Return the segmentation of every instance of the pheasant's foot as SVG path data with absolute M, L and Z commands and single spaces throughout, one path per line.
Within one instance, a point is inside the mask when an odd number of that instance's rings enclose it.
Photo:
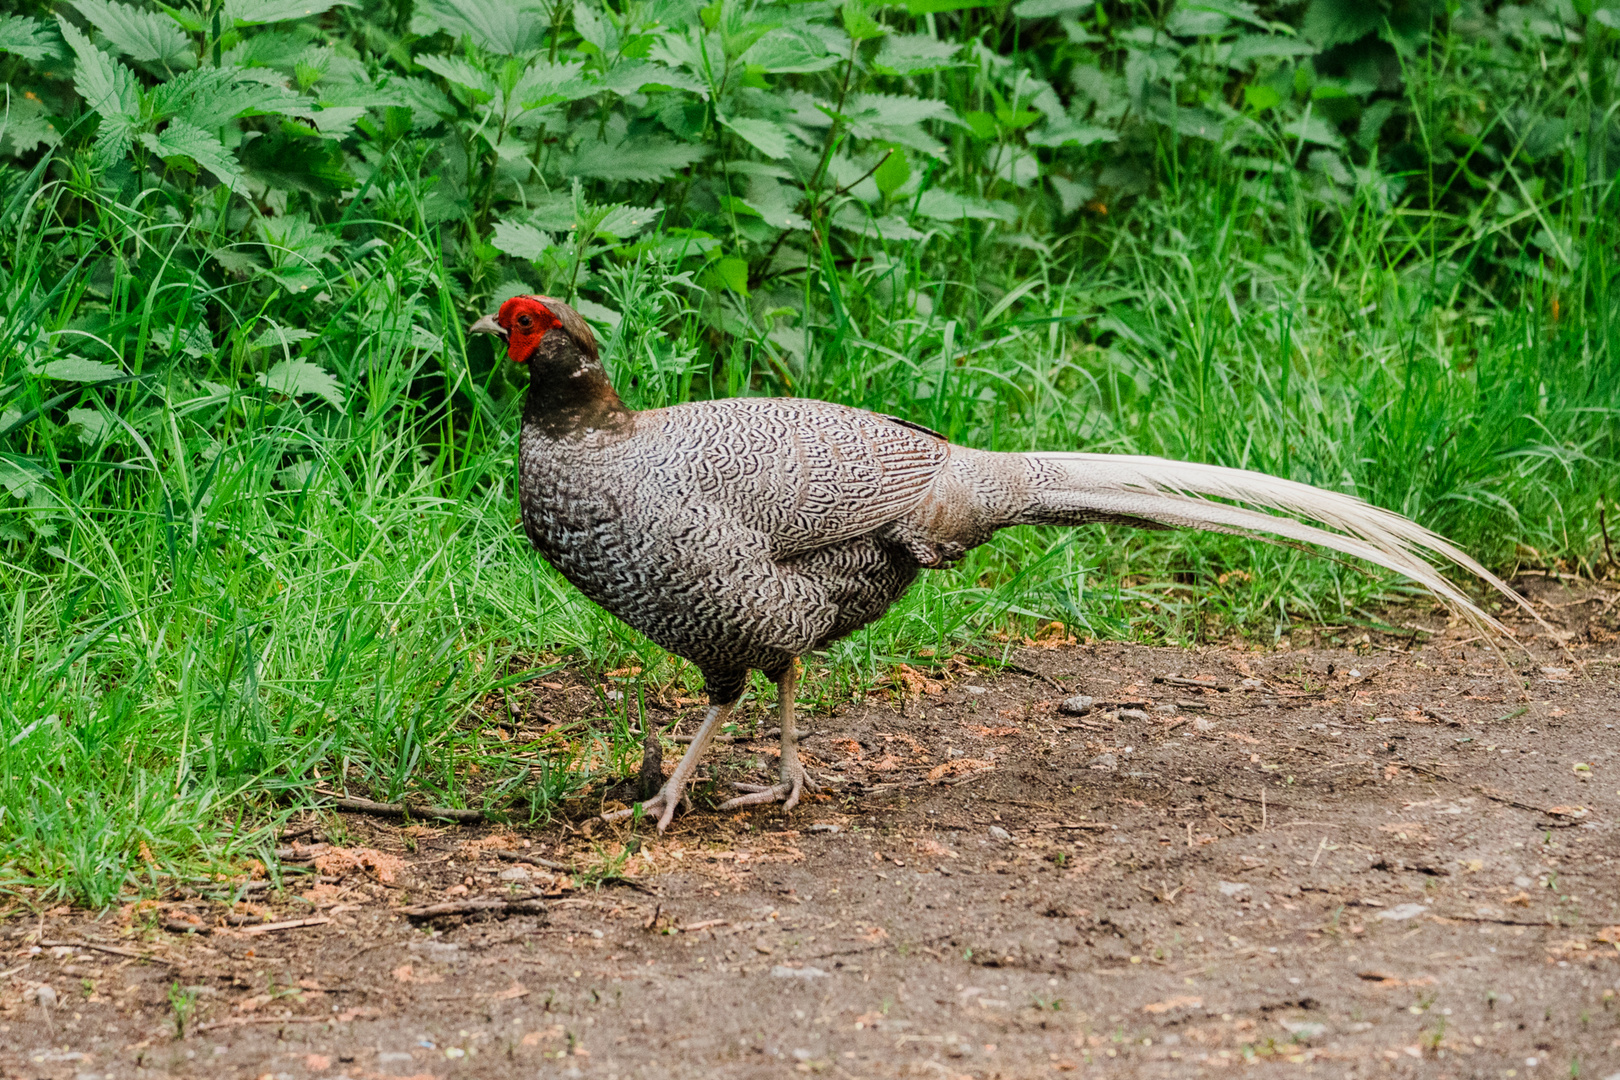
M 671 822 L 676 809 L 683 800 L 688 801 L 683 785 L 677 785 L 676 777 L 672 777 L 660 791 L 642 803 L 625 809 L 602 814 L 601 819 L 607 822 L 616 822 L 632 818 L 639 810 L 644 818 L 651 819 L 656 813 L 658 831 L 663 834 Z
M 788 812 L 796 807 L 804 791 L 818 792 L 822 787 L 810 777 L 796 760 L 792 769 L 784 768 L 781 782 L 770 786 L 739 783 L 734 783 L 733 787 L 749 793 L 734 798 L 722 804 L 719 809 L 725 810 L 780 801 L 784 803 L 783 809 Z

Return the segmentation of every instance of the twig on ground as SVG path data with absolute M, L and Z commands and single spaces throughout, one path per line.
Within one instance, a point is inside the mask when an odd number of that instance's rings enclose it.
M 244 1017 L 235 1017 L 203 1024 L 191 1029 L 194 1033 L 198 1033 L 225 1028 L 251 1025 L 340 1023 L 349 1022 L 362 1017 L 378 1015 L 378 1010 L 367 1007 L 359 1007 L 328 1016 L 296 1017 L 274 1017 L 266 1016 Z
M 509 861 L 525 863 L 557 871 L 573 874 L 580 873 L 577 869 L 566 864 L 519 852 L 497 849 L 491 849 L 488 853 L 498 858 Z
M 547 908 L 542 899 L 536 897 L 507 899 L 503 898 L 484 898 L 425 905 L 404 908 L 401 913 L 412 921 L 485 912 L 507 914 L 546 914 Z
M 61 941 L 41 940 L 35 943 L 42 947 L 72 946 L 124 957 L 176 966 L 178 962 L 150 953 L 86 941 Z
M 315 793 L 333 800 L 333 804 L 338 808 L 389 816 L 429 817 L 465 823 L 479 823 L 487 820 L 485 813 L 479 810 L 423 805 L 407 803 L 383 803 L 360 797 L 343 795 L 336 792 L 317 789 Z
M 322 916 L 315 916 L 306 918 L 246 926 L 235 931 L 242 936 L 256 936 L 268 933 L 323 925 L 332 922 L 330 918 Z

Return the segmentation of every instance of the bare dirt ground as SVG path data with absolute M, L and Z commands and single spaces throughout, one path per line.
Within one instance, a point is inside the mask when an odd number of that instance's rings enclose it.
M 1018 672 L 949 665 L 897 677 L 908 688 L 809 719 L 808 763 L 833 793 L 795 811 L 714 812 L 722 780 L 774 770 L 773 742 L 742 740 L 717 748 L 697 804 L 662 840 L 584 823 L 602 793 L 573 820 L 535 831 L 332 815 L 283 850 L 288 889 L 204 887 L 97 915 L 63 910 L 12 916 L 0 935 L 0 1073 L 9 1078 L 241 1077 L 276 1080 L 405 1077 L 883 1077 L 1202 1076 L 1266 1066 L 1325 1076 L 1609 1077 L 1620 1072 L 1620 682 L 1616 595 L 1547 593 L 1542 600 L 1568 648 L 1542 638 L 1508 667 L 1460 628 L 1426 643 L 1372 638 L 1353 648 L 1175 650 L 1107 644 L 1017 651 Z M 536 688 L 525 715 L 553 722 L 590 706 L 583 684 Z M 510 900 L 517 911 L 413 919 L 413 905 Z M 1075 693 L 1096 699 L 1078 716 L 1059 707 Z

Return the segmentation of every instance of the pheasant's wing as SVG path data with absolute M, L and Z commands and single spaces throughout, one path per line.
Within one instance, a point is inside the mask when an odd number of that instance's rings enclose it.
M 727 399 L 683 405 L 641 414 L 636 439 L 645 450 L 646 478 L 668 497 L 695 498 L 729 512 L 738 523 L 770 536 L 774 558 L 784 558 L 872 531 L 900 519 L 923 498 L 951 453 L 943 437 L 890 417 L 823 402 L 800 399 Z

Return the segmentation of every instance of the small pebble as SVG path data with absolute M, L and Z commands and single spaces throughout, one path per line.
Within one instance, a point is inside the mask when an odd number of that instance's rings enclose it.
M 1194 727 L 1199 731 L 1210 731 L 1216 727 L 1216 722 L 1207 718 L 1198 718 L 1194 720 Z
M 48 985 L 40 985 L 33 993 L 35 1001 L 43 1008 L 54 1008 L 59 1000 L 53 988 Z
M 1059 707 L 1063 714 L 1075 716 L 1083 715 L 1091 711 L 1095 704 L 1095 698 L 1087 695 L 1075 695 L 1064 700 Z
M 1108 770 L 1114 770 L 1119 765 L 1116 756 L 1112 753 L 1102 753 L 1089 760 L 1088 765 L 1091 769 Z
M 999 826 L 993 825 L 988 828 L 988 833 L 991 838 L 998 841 L 1009 841 L 1011 838 L 1010 832 Z
M 531 871 L 519 866 L 515 866 L 502 870 L 497 878 L 502 881 L 523 882 L 531 880 L 532 876 Z
M 842 830 L 842 826 L 836 823 L 822 822 L 810 824 L 809 831 L 817 833 L 821 833 L 836 834 Z
M 1144 710 L 1132 708 L 1120 709 L 1118 715 L 1120 719 L 1127 720 L 1144 722 L 1150 719 L 1149 714 Z
M 981 686 L 964 686 L 964 691 L 971 695 L 982 695 L 988 693 L 988 688 Z
M 1163 715 L 1174 715 L 1179 711 L 1175 703 L 1165 702 L 1154 705 L 1154 712 Z
M 781 978 L 790 978 L 811 979 L 827 977 L 828 973 L 821 969 L 809 966 L 803 967 L 791 967 L 784 965 L 776 965 L 771 968 L 771 976 Z
M 1249 887 L 1247 884 L 1222 881 L 1218 883 L 1218 889 L 1224 895 L 1229 897 L 1236 896 L 1244 892 L 1248 891 Z

